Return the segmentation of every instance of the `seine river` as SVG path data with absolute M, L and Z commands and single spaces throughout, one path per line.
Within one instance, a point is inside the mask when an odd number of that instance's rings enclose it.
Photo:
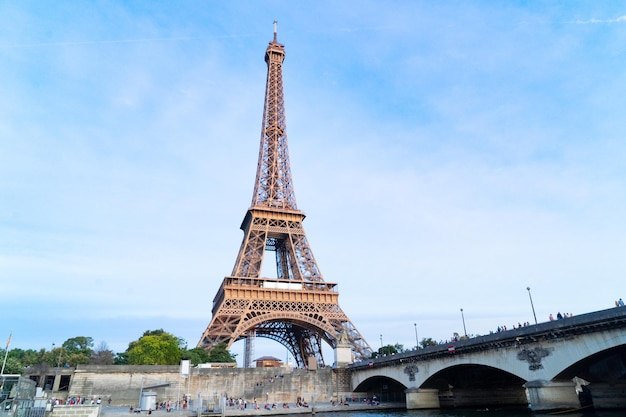
M 374 410 L 334 411 L 330 412 L 318 411 L 313 415 L 317 417 L 549 417 L 553 416 L 576 417 L 624 417 L 626 414 L 625 410 L 617 411 L 594 411 L 576 412 L 534 413 L 526 409 L 477 410 L 473 409 L 427 410 L 390 410 L 380 409 Z M 232 411 L 226 413 L 226 417 L 242 416 L 277 417 L 302 417 L 311 416 L 310 413 L 291 414 L 283 413 L 271 414 L 247 409 L 244 413 L 232 415 Z M 122 414 L 129 415 L 127 407 L 103 407 L 101 414 L 111 414 L 111 417 L 118 417 Z M 163 411 L 154 411 L 150 417 L 188 417 L 195 413 L 183 412 L 177 412 L 167 413 Z M 148 415 L 143 411 L 139 417 Z M 215 417 L 221 417 L 218 412 Z
M 535 416 L 540 417 L 549 417 L 554 415 L 572 417 L 623 417 L 626 413 L 623 411 L 592 411 L 580 412 L 545 414 L 536 414 L 527 410 L 463 410 L 455 409 L 453 410 L 425 410 L 421 411 L 415 410 L 393 410 L 365 411 L 339 412 L 333 412 L 327 413 L 319 412 L 315 414 L 318 417 L 531 417 Z

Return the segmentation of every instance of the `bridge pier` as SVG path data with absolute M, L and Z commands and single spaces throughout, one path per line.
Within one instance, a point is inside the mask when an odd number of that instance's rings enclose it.
M 573 382 L 553 382 L 538 380 L 533 381 L 528 381 L 525 385 L 529 408 L 534 411 L 567 410 L 580 408 L 580 402 Z
M 440 409 L 439 394 L 439 389 L 428 389 L 410 388 L 405 390 L 406 398 L 406 406 L 408 410 L 413 409 Z

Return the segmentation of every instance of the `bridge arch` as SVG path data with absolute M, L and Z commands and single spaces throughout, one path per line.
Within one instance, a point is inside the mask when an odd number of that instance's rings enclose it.
M 397 380 L 387 376 L 379 375 L 368 378 L 360 383 L 354 390 L 355 393 L 359 393 L 359 397 L 365 397 L 370 399 L 375 398 L 383 402 L 406 402 L 406 396 L 405 392 L 407 388 L 404 384 Z
M 511 373 L 495 367 L 481 364 L 467 363 L 465 364 L 459 364 L 449 367 L 443 369 L 430 376 L 421 384 L 419 388 L 436 388 L 442 390 L 447 390 L 451 387 L 458 388 L 469 388 L 473 387 L 488 388 L 494 388 L 515 385 L 521 387 L 527 381 L 522 378 Z
M 626 382 L 626 343 L 620 345 L 611 347 L 581 358 L 564 369 L 554 377 L 553 381 L 569 381 L 576 377 L 581 378 L 593 384 L 602 383 L 614 383 L 620 381 Z
M 445 408 L 473 406 L 477 404 L 488 407 L 501 406 L 527 406 L 526 392 L 524 386 L 525 380 L 519 376 L 495 367 L 476 363 L 463 363 L 444 368 L 430 376 L 418 387 L 422 389 L 433 389 L 439 392 L 440 406 Z

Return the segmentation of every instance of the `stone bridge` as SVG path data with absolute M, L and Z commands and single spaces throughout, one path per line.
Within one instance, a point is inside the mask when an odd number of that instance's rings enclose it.
M 626 306 L 610 309 L 519 328 L 375 359 L 350 365 L 351 385 L 355 392 L 376 393 L 384 401 L 405 400 L 408 409 L 458 407 L 497 407 L 526 405 L 535 411 L 575 409 L 592 405 L 596 408 L 626 408 Z

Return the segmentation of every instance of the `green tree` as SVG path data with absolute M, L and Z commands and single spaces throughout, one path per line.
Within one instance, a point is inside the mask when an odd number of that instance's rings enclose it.
M 203 349 L 198 347 L 188 350 L 184 350 L 182 353 L 181 359 L 191 360 L 190 361 L 192 365 L 198 365 L 198 364 L 210 362 L 208 353 Z
M 41 350 L 42 362 L 47 363 L 51 367 L 63 366 L 63 358 L 67 356 L 66 350 L 62 346 L 57 348 L 53 348 L 51 351 L 47 352 L 43 349 Z
M 45 349 L 41 349 L 37 351 L 33 349 L 29 349 L 24 351 L 23 351 L 22 355 L 20 359 L 22 363 L 25 367 L 34 365 L 39 364 L 43 362 L 43 357 L 45 353 Z
M 222 342 L 217 344 L 209 351 L 207 360 L 208 362 L 223 363 L 229 363 L 236 362 L 236 354 L 233 354 L 227 350 L 227 346 L 225 342 Z
M 400 353 L 404 351 L 403 346 L 403 345 L 397 343 L 394 345 L 388 345 L 380 347 L 377 352 L 373 352 L 371 356 L 373 358 Z
M 22 364 L 17 358 L 8 356 L 7 357 L 4 369 L 4 374 L 22 374 L 25 368 Z
M 89 337 L 82 336 L 78 336 L 67 340 L 61 346 L 66 349 L 68 355 L 76 354 L 83 355 L 89 357 L 93 352 L 93 344 L 94 346 L 93 338 Z
M 7 355 L 7 364 L 10 359 L 12 359 L 20 364 L 21 368 L 26 368 L 26 367 L 40 364 L 44 361 L 42 360 L 45 350 L 41 349 L 40 353 L 32 349 L 24 350 L 17 348 L 9 351 Z M 12 372 L 15 373 L 22 373 L 20 372 Z
M 93 341 L 91 337 L 80 336 L 68 339 L 63 343 L 61 347 L 54 348 L 48 353 L 44 351 L 42 360 L 53 367 L 69 365 L 70 366 L 75 366 L 79 364 L 87 364 L 92 353 Z
M 436 346 L 438 343 L 431 338 L 423 338 L 420 343 L 420 346 L 421 344 L 422 348 L 426 348 L 430 346 Z
M 175 365 L 180 363 L 184 341 L 161 329 L 153 331 L 146 331 L 142 337 L 136 341 L 130 343 L 126 352 L 128 364 L 139 365 Z
M 128 355 L 127 351 L 123 352 L 120 352 L 116 353 L 114 358 L 113 360 L 113 364 L 118 365 L 126 365 L 129 363 L 128 360 Z
M 36 369 L 42 370 L 43 373 L 50 368 L 56 366 L 60 354 L 62 355 L 65 350 L 63 348 L 59 348 L 48 351 L 42 348 L 38 351 L 31 349 L 26 350 L 15 348 L 7 352 L 7 362 L 5 366 L 5 373 L 22 374 L 25 368 Z

